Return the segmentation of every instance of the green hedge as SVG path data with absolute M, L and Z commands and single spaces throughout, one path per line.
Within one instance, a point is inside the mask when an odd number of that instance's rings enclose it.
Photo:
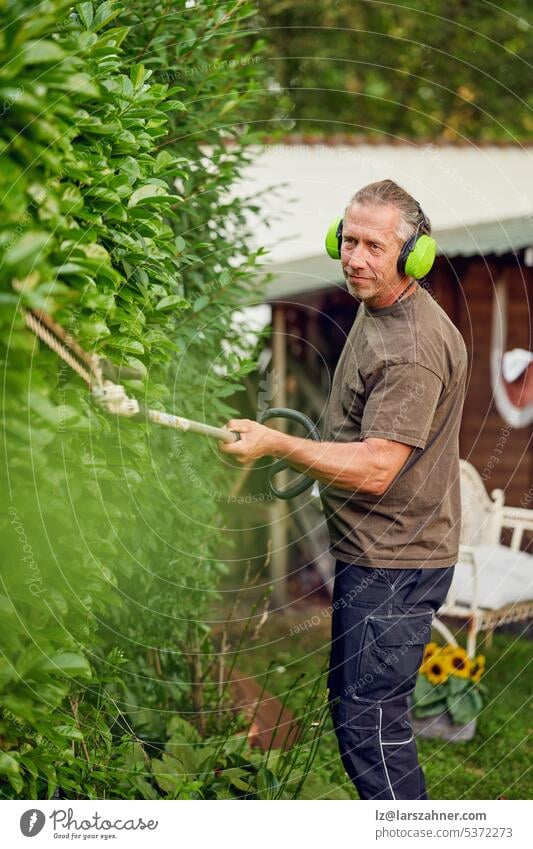
M 0 38 L 0 332 L 4 452 L 2 467 L 2 567 L 0 594 L 0 779 L 3 796 L 153 796 L 161 790 L 149 777 L 146 741 L 164 738 L 168 718 L 179 708 L 199 711 L 203 705 L 191 678 L 209 631 L 203 620 L 223 565 L 215 559 L 219 520 L 217 498 L 227 490 L 227 474 L 213 442 L 106 416 L 91 404 L 85 385 L 24 327 L 21 307 L 47 310 L 89 350 L 142 370 L 143 380 L 124 381 L 128 391 L 151 405 L 217 423 L 231 415 L 226 399 L 253 364 L 232 354 L 231 310 L 258 298 L 253 273 L 258 253 L 250 250 L 246 211 L 254 202 L 229 198 L 228 190 L 248 159 L 247 146 L 257 139 L 248 122 L 263 98 L 262 43 L 249 39 L 254 2 L 201 3 L 190 10 L 172 3 L 81 3 L 75 8 L 62 0 L 2 4 L 3 29 Z

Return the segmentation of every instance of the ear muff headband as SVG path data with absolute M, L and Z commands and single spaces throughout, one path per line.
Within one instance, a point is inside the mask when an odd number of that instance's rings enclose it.
M 436 254 L 436 241 L 426 233 L 419 234 L 420 227 L 427 227 L 427 220 L 421 209 L 423 218 L 415 234 L 402 246 L 397 263 L 399 273 L 419 279 L 423 278 L 433 266 Z M 332 222 L 327 232 L 325 242 L 326 251 L 332 259 L 339 260 L 341 256 L 342 230 L 343 219 L 337 216 Z

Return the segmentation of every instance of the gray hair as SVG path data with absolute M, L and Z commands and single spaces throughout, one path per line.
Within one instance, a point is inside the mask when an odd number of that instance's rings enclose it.
M 366 205 L 392 205 L 400 210 L 400 218 L 396 233 L 399 239 L 404 243 L 418 231 L 431 235 L 431 224 L 418 203 L 413 197 L 394 181 L 388 179 L 369 184 L 356 192 L 350 200 L 348 208 L 355 203 Z

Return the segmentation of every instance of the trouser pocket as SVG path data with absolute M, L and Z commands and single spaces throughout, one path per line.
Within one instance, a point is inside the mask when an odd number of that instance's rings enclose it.
M 426 798 L 424 776 L 418 764 L 416 746 L 408 716 L 407 697 L 380 702 L 338 699 L 332 710 L 332 717 L 342 762 L 348 775 L 358 790 L 361 800 L 420 799 Z
M 414 689 L 419 668 L 422 661 L 424 646 L 430 641 L 433 612 L 429 610 L 413 614 L 404 614 L 368 616 L 365 622 L 359 659 L 356 669 L 356 678 L 350 695 L 374 699 L 394 698 L 409 693 Z
M 375 704 L 363 704 L 349 700 L 340 699 L 333 709 L 333 723 L 338 742 L 341 759 L 348 775 L 358 790 L 361 799 L 390 799 L 384 763 L 380 753 L 379 728 L 379 707 Z

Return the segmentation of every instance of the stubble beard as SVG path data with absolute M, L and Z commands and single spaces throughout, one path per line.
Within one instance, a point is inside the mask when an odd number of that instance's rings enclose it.
M 377 281 L 374 277 L 370 280 L 365 280 L 363 285 L 359 285 L 351 281 L 344 271 L 345 280 L 349 294 L 356 299 L 366 304 L 371 308 L 375 306 L 385 297 L 389 296 L 394 290 L 394 285 L 389 285 L 383 281 Z
M 350 280 L 345 273 L 345 279 L 348 291 L 350 295 L 358 300 L 365 302 L 371 301 L 378 296 L 379 296 L 380 292 L 375 280 L 371 280 L 365 281 L 365 284 L 359 285 Z

